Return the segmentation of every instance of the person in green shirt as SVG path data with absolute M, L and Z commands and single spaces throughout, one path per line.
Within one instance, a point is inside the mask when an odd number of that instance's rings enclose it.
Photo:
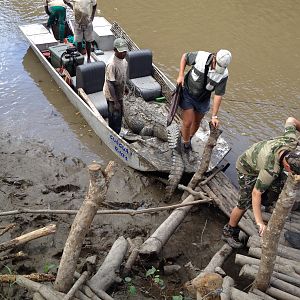
M 232 210 L 228 224 L 224 225 L 222 239 L 228 243 L 232 248 L 241 248 L 243 245 L 238 238 L 239 232 L 238 224 L 247 209 L 252 206 L 255 219 L 260 236 L 264 233 L 266 226 L 263 221 L 262 217 L 261 208 L 262 200 L 268 198 L 272 198 L 271 200 L 276 201 L 280 194 L 286 179 L 285 172 L 292 172 L 296 174 L 300 174 L 300 151 L 296 149 L 298 141 L 296 131 L 300 132 L 300 121 L 290 116 L 286 121 L 284 135 L 273 139 L 256 143 L 242 154 L 236 162 L 236 166 L 240 188 L 240 196 L 236 207 Z
M 49 28 L 54 24 L 56 20 L 58 20 L 59 38 L 60 42 L 64 42 L 65 29 L 66 9 L 66 5 L 63 0 L 45 0 L 44 2 L 45 4 L 44 9 L 45 7 L 45 11 L 49 17 L 48 20 L 47 24 L 47 28 Z

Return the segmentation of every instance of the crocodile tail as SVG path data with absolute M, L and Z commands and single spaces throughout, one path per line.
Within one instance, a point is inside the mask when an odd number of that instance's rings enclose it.
M 172 153 L 172 164 L 170 172 L 168 179 L 168 183 L 166 187 L 166 200 L 170 200 L 170 199 L 178 185 L 181 179 L 182 175 L 184 171 L 184 163 L 181 155 L 180 148 L 180 133 L 179 128 L 177 124 L 174 123 L 167 127 L 167 131 L 169 148 L 171 149 Z

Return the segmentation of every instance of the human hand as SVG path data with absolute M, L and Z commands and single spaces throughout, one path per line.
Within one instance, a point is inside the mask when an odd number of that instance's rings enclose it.
M 265 230 L 267 226 L 263 223 L 257 223 L 258 228 L 259 236 L 262 236 L 263 235 Z
M 217 118 L 213 118 L 212 116 L 211 122 L 213 126 L 217 128 L 219 125 L 219 119 Z
M 182 85 L 183 87 L 184 83 L 184 76 L 183 75 L 179 75 L 176 81 L 178 85 Z

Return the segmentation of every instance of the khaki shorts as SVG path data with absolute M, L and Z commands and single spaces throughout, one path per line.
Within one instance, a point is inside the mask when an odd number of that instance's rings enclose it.
M 91 42 L 94 40 L 93 33 L 93 26 L 91 21 L 88 25 L 80 25 L 76 23 L 75 22 L 74 31 L 75 31 L 74 34 L 75 42 L 82 42 L 83 40 L 83 39 L 87 42 Z

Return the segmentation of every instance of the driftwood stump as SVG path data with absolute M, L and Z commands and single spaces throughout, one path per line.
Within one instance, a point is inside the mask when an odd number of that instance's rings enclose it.
M 266 291 L 270 283 L 271 278 L 275 263 L 280 235 L 285 223 L 286 218 L 292 207 L 295 201 L 296 194 L 296 190 L 300 187 L 300 175 L 295 175 L 289 174 L 288 178 L 282 191 L 277 202 L 274 210 L 263 237 L 262 252 L 261 262 L 258 273 L 254 282 L 253 288 L 256 288 L 264 292 Z
M 72 286 L 73 280 L 73 276 L 84 239 L 96 214 L 100 204 L 105 200 L 107 189 L 107 182 L 112 174 L 111 169 L 114 163 L 110 163 L 104 172 L 101 171 L 101 167 L 97 164 L 93 164 L 89 167 L 90 181 L 89 190 L 85 199 L 73 222 L 70 233 L 66 242 L 58 271 L 57 277 L 54 285 L 56 290 L 63 292 L 67 292 Z

